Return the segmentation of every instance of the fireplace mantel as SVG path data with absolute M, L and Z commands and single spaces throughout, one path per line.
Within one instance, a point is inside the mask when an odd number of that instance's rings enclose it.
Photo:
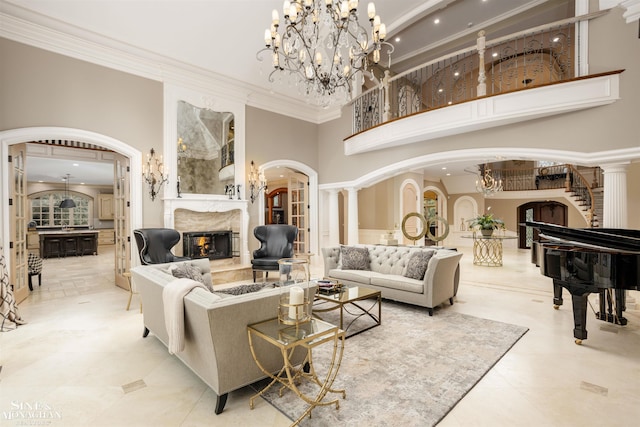
M 248 248 L 248 235 L 249 223 L 248 200 L 242 200 L 230 199 L 225 196 L 201 195 L 189 195 L 179 198 L 164 198 L 164 225 L 168 228 L 175 228 L 175 210 L 181 209 L 199 212 L 226 212 L 234 210 L 240 210 L 242 219 L 241 223 L 240 238 L 240 258 L 241 264 L 246 265 L 250 264 L 250 256 Z

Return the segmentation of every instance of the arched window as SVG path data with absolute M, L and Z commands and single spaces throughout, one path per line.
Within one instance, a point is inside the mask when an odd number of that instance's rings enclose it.
M 65 225 L 70 226 L 89 226 L 89 209 L 92 202 L 92 198 L 81 193 L 69 192 L 69 196 L 75 203 L 77 207 L 62 209 L 58 207 L 65 197 L 64 191 L 49 191 L 39 193 L 29 196 L 29 200 L 31 208 L 31 219 L 35 222 L 38 227 L 60 227 Z

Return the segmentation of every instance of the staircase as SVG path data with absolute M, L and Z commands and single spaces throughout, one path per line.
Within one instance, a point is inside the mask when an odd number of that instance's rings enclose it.
M 603 215 L 603 197 L 602 174 L 600 167 L 592 168 L 576 167 L 571 165 L 567 165 L 569 175 L 567 192 L 569 192 L 572 198 L 582 212 L 590 228 L 595 228 L 600 227 L 600 222 Z M 593 175 L 593 179 L 589 180 L 585 177 Z

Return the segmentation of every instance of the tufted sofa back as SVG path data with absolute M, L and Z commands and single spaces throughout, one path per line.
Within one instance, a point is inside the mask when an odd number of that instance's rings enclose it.
M 428 251 L 435 252 L 434 249 L 428 248 L 397 246 L 373 245 L 354 245 L 358 247 L 367 247 L 369 254 L 370 270 L 382 274 L 404 275 L 406 271 L 408 261 L 412 253 L 418 251 Z M 340 247 L 322 248 L 325 262 L 325 275 L 327 276 L 330 269 L 337 268 L 341 265 L 340 258 Z

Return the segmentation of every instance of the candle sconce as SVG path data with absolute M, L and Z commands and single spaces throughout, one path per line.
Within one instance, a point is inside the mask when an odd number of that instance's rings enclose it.
M 278 261 L 280 276 L 280 287 L 281 291 L 278 309 L 278 318 L 280 323 L 290 325 L 299 325 L 310 321 L 312 313 L 312 305 L 313 295 L 310 295 L 309 278 L 309 266 L 307 259 L 286 258 Z
M 168 182 L 168 170 L 164 167 L 162 155 L 158 158 L 156 155 L 155 150 L 152 148 L 147 156 L 146 162 L 142 166 L 142 176 L 149 188 L 149 193 L 152 201 L 154 201 L 161 188 L 164 183 Z

